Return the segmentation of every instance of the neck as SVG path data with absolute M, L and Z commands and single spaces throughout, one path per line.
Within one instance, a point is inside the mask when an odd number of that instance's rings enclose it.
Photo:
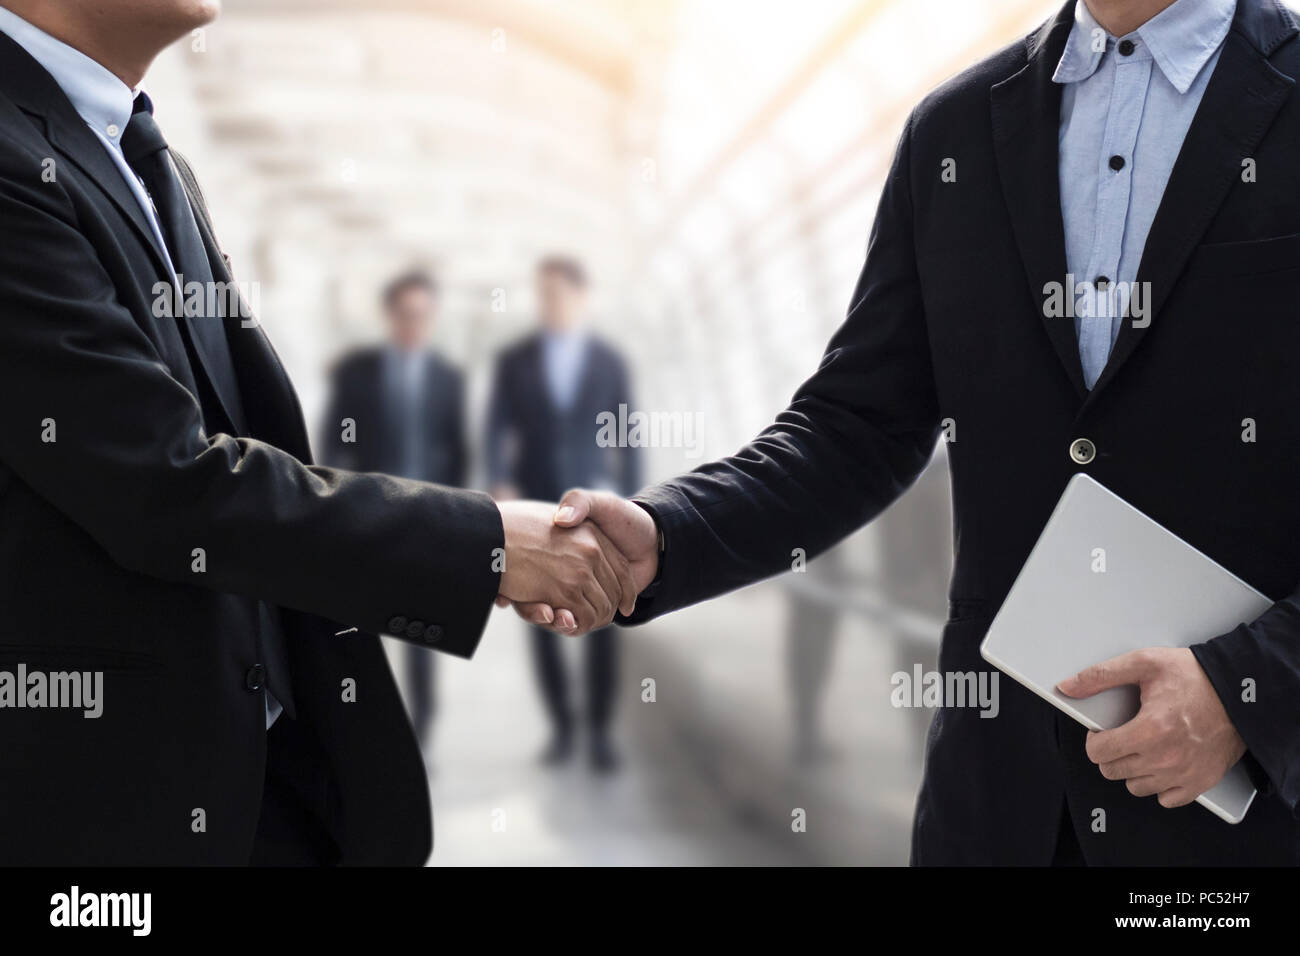
M 1085 2 L 1089 11 L 1101 26 L 1112 36 L 1121 37 L 1131 33 L 1172 5 L 1177 0 L 1079 0 Z
M 99 18 L 93 13 L 88 14 L 82 5 L 44 2 L 40 0 L 0 0 L 0 4 L 32 25 L 97 62 L 133 90 L 140 85 L 149 66 L 157 55 L 171 40 L 161 43 L 147 30 L 139 30 Z

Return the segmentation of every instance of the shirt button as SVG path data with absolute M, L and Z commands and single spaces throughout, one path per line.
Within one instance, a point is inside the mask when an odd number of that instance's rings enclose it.
M 1072 461 L 1081 465 L 1089 464 L 1096 457 L 1096 447 L 1091 440 L 1084 438 L 1078 438 L 1071 443 L 1069 451 Z
M 1123 157 L 1118 155 L 1113 155 L 1109 161 L 1110 168 L 1115 171 L 1119 171 L 1123 169 L 1125 165 L 1125 161 Z
M 409 620 L 404 616 L 398 615 L 391 618 L 387 624 L 387 633 L 394 635 L 400 635 L 404 633 Z
M 1119 53 L 1123 56 L 1129 56 L 1135 51 L 1135 45 L 1131 40 L 1125 39 L 1119 42 L 1117 48 Z
M 254 692 L 262 689 L 264 681 L 264 667 L 259 664 L 253 666 L 247 671 L 245 679 L 245 685 L 248 690 Z
M 111 138 L 116 138 L 120 132 L 119 127 L 115 124 L 109 124 L 106 129 L 107 135 Z

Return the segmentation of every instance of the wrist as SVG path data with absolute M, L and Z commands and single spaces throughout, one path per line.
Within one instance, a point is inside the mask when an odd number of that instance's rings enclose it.
M 652 571 L 648 581 L 642 588 L 639 594 L 649 596 L 659 584 L 662 578 L 667 548 L 667 542 L 663 529 L 657 516 L 649 507 L 640 501 L 633 499 L 633 502 L 649 520 L 648 524 L 653 537 L 653 545 L 649 552 L 653 555 L 652 562 Z
M 499 573 L 498 596 L 508 597 L 511 591 L 514 578 L 512 565 L 516 550 L 519 512 L 517 507 L 513 503 L 497 501 L 497 505 L 501 520 L 503 533 L 501 549 L 496 559 L 496 566 Z

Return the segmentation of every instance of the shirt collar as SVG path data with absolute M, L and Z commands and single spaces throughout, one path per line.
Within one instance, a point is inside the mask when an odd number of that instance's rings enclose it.
M 1222 44 L 1230 28 L 1235 12 L 1236 0 L 1178 0 L 1125 38 L 1146 47 L 1166 78 L 1181 94 L 1186 93 L 1201 70 Z M 1096 71 L 1107 49 L 1112 49 L 1117 39 L 1108 35 L 1092 15 L 1084 0 L 1076 0 L 1075 19 L 1064 51 L 1053 76 L 1053 81 L 1064 84 L 1084 81 Z
M 52 76 L 83 120 L 99 134 L 117 145 L 131 117 L 135 92 L 101 64 L 29 23 L 6 8 L 0 7 L 0 30 L 21 46 Z

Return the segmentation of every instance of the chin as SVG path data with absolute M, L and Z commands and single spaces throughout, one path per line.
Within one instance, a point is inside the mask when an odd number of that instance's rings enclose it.
M 142 6 L 152 8 L 152 21 L 157 24 L 168 24 L 173 31 L 178 30 L 183 32 L 200 27 L 212 22 L 222 11 L 221 0 L 150 0 Z
M 185 6 L 192 8 L 192 18 L 195 26 L 200 26 L 211 22 L 217 18 L 222 11 L 222 0 L 187 0 Z

